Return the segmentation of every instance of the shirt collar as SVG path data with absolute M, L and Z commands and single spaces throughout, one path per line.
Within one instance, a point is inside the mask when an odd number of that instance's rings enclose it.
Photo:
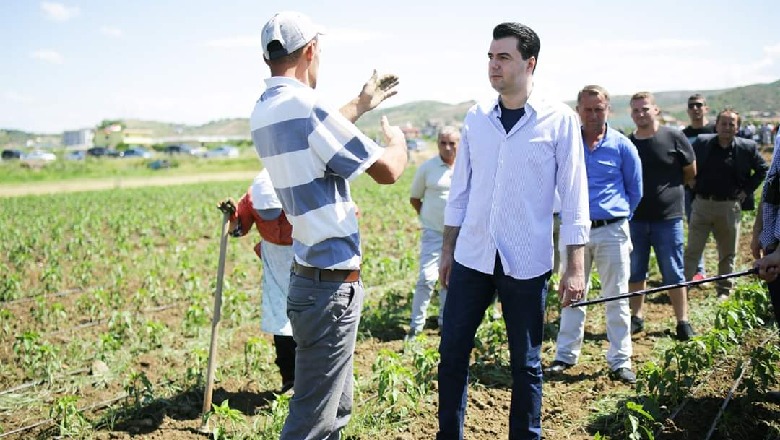
M 449 165 L 444 162 L 439 154 L 438 154 L 434 157 L 436 157 L 438 166 L 444 166 L 448 168 L 450 167 Z
M 295 78 L 283 76 L 273 76 L 265 79 L 266 88 L 270 88 L 282 86 L 287 86 L 304 88 L 309 87 Z
M 524 106 L 526 113 L 529 113 L 529 109 L 535 112 L 539 110 L 543 100 L 541 96 L 537 96 L 534 92 L 533 85 L 531 91 L 531 92 Z M 492 109 L 494 113 L 500 114 L 500 108 L 499 103 L 500 95 L 497 95 L 493 101 Z

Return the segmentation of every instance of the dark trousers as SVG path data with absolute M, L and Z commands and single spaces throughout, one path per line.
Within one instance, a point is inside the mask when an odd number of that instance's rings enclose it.
M 295 373 L 295 356 L 296 344 L 292 336 L 274 335 L 274 343 L 276 354 L 275 364 L 279 367 L 283 385 L 294 381 Z
M 773 307 L 775 317 L 776 325 L 780 328 L 780 277 L 771 283 L 767 283 L 768 289 Z
M 440 345 L 439 386 L 439 429 L 437 440 L 463 440 L 463 428 L 467 399 L 470 354 L 474 346 L 474 336 L 487 308 L 492 302 L 496 291 L 501 302 L 508 340 L 513 383 L 509 422 L 509 440 L 541 439 L 541 412 L 542 390 L 541 349 L 543 333 L 545 299 L 550 272 L 529 280 L 518 280 L 505 275 L 498 255 L 493 274 L 484 274 L 455 262 L 451 271 Z

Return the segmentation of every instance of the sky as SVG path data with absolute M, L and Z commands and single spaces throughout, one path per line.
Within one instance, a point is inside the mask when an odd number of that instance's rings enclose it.
M 374 69 L 400 75 L 399 94 L 382 104 L 385 108 L 422 99 L 453 103 L 493 98 L 487 75 L 487 54 L 494 25 L 515 20 L 533 28 L 541 38 L 541 49 L 535 76 L 535 91 L 559 100 L 572 100 L 584 84 L 600 84 L 613 94 L 630 94 L 637 91 L 708 90 L 780 80 L 780 9 L 763 0 L 711 0 L 706 3 L 662 0 L 635 2 L 626 0 L 505 2 L 484 4 L 474 1 L 429 2 L 405 0 L 386 1 L 262 0 L 66 0 L 60 1 L 0 0 L 0 128 L 45 133 L 91 127 L 106 119 L 134 118 L 197 125 L 221 118 L 248 117 L 270 73 L 262 59 L 260 30 L 276 11 L 293 10 L 305 13 L 324 29 L 318 91 L 335 108 L 355 97 Z

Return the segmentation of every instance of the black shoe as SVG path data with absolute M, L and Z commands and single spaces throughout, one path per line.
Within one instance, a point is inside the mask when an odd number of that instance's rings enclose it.
M 636 375 L 628 368 L 622 367 L 624 368 L 619 368 L 615 370 L 611 371 L 610 376 L 613 380 L 617 380 L 629 384 L 636 384 Z
M 631 334 L 635 334 L 643 331 L 644 329 L 644 319 L 633 315 L 630 318 L 630 320 Z
M 566 370 L 574 365 L 563 361 L 555 360 L 548 368 L 544 369 L 544 372 L 550 374 L 559 374 Z
M 679 321 L 676 327 L 676 339 L 680 341 L 688 341 L 691 337 L 696 336 L 696 332 L 693 329 L 689 322 L 685 321 Z
M 773 402 L 780 404 L 780 391 L 767 391 L 766 394 L 767 399 Z

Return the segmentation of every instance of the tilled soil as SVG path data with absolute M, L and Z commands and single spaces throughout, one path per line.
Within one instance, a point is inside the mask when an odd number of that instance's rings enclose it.
M 544 378 L 543 427 L 545 440 L 592 439 L 598 430 L 595 414 L 602 414 L 606 405 L 632 395 L 633 387 L 609 379 L 605 356 L 608 345 L 604 327 L 603 306 L 593 306 L 590 310 L 581 362 L 560 376 Z M 153 405 L 145 408 L 127 423 L 117 425 L 113 431 L 101 430 L 94 432 L 94 437 L 100 439 L 118 439 L 139 438 L 177 440 L 207 438 L 199 432 L 202 390 L 181 390 L 164 405 Z M 661 438 L 686 439 L 703 439 L 734 380 L 736 361 L 721 363 L 707 378 L 705 386 L 698 387 L 686 406 L 673 421 L 665 423 Z M 468 440 L 494 440 L 508 437 L 508 414 L 511 396 L 509 383 L 494 383 L 489 372 L 478 371 L 473 374 L 474 383 L 470 386 L 465 433 Z M 722 419 L 724 426 L 712 437 L 726 439 L 779 439 L 780 405 L 765 400 L 749 401 L 738 395 L 729 408 L 737 408 Z M 646 331 L 633 337 L 634 365 L 640 366 L 649 359 L 656 344 L 671 339 L 674 325 L 671 306 L 663 293 L 648 299 L 645 305 Z M 274 398 L 272 390 L 262 388 L 250 377 L 223 377 L 216 387 L 212 400 L 218 404 L 229 398 L 231 406 L 248 416 L 271 406 Z M 433 439 L 437 430 L 435 397 L 431 402 L 422 404 L 406 426 L 398 431 L 392 438 L 400 440 Z M 357 375 L 368 376 L 380 350 L 403 351 L 402 333 L 388 341 L 371 338 L 358 344 L 355 355 Z M 185 359 L 166 359 L 147 354 L 135 359 L 137 369 L 144 372 L 153 383 L 163 383 L 167 369 L 185 363 Z M 118 385 L 101 386 L 100 381 L 91 376 L 92 385 L 80 389 L 85 390 L 79 406 L 106 402 L 122 395 L 124 390 Z M 711 288 L 699 288 L 690 292 L 692 310 L 714 293 Z M 173 328 L 181 324 L 181 309 L 161 313 L 159 320 Z M 16 423 L 6 423 L 6 428 L 25 425 L 45 417 L 20 411 Z M 555 349 L 553 335 L 547 335 L 542 352 L 545 366 L 552 361 Z M 740 262 L 752 261 L 748 253 L 749 228 L 743 228 Z M 52 431 L 45 427 L 8 438 L 48 437 Z M 426 330 L 428 338 L 438 338 L 437 330 Z M 243 340 L 235 340 L 232 349 L 241 350 Z M 711 327 L 710 323 L 702 323 L 701 327 Z M 554 312 L 549 318 L 558 319 Z

